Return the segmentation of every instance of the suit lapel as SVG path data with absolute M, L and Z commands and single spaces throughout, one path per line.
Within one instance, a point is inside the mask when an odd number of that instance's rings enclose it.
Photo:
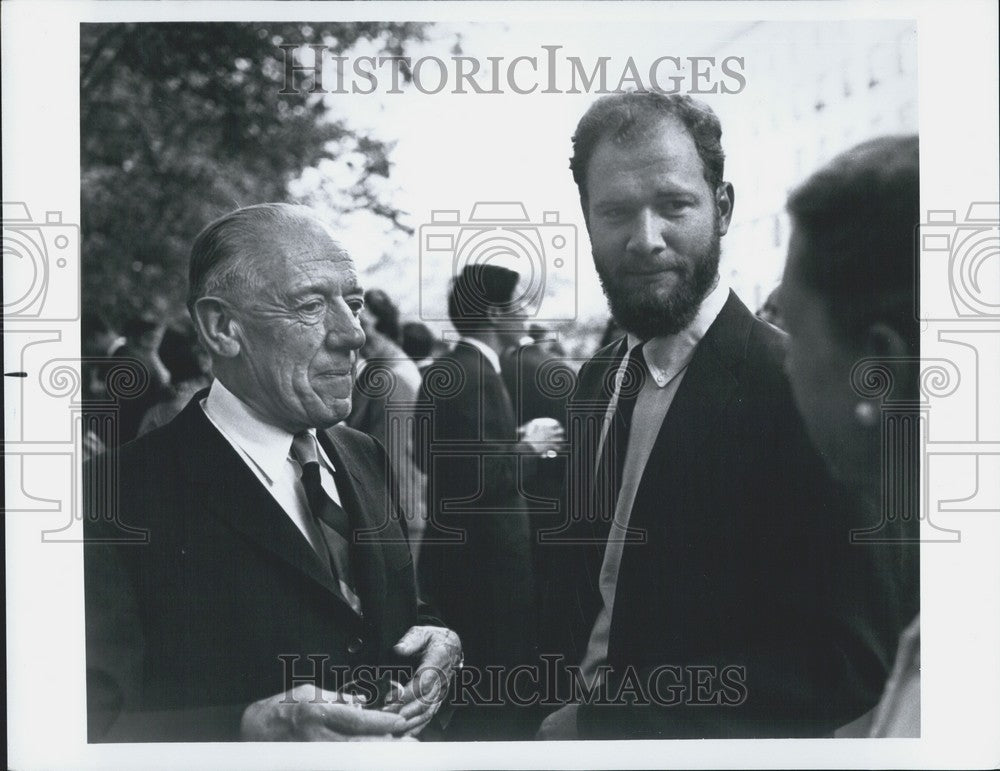
M 665 418 L 652 448 L 634 502 L 629 524 L 641 528 L 653 526 L 658 513 L 669 509 L 671 500 L 679 486 L 693 475 L 697 476 L 704 464 L 699 461 L 726 444 L 727 413 L 739 386 L 738 376 L 753 318 L 735 295 L 731 293 L 721 312 L 698 345 Z
M 274 557 L 333 594 L 346 604 L 330 572 L 312 547 L 281 507 L 220 432 L 209 421 L 200 404 L 207 391 L 195 395 L 177 419 L 179 432 L 183 438 L 183 451 L 189 454 L 192 469 L 191 494 L 205 513 L 216 517 Z

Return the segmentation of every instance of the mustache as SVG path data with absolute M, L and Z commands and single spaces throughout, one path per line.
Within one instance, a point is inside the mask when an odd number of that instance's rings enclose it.
M 693 270 L 691 262 L 682 257 L 654 258 L 642 257 L 633 259 L 624 254 L 621 259 L 614 261 L 613 266 L 603 265 L 597 259 L 593 260 L 598 273 L 613 281 L 620 275 L 641 274 L 650 274 L 667 271 L 673 271 L 687 275 L 691 274 Z

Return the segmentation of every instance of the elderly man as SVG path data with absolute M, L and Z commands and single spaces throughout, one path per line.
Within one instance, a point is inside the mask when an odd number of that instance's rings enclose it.
M 849 542 L 850 521 L 840 495 L 808 441 L 783 372 L 782 333 L 753 316 L 719 276 L 720 240 L 727 232 L 734 206 L 734 186 L 724 181 L 720 123 L 712 110 L 687 96 L 629 93 L 603 97 L 588 110 L 576 129 L 572 162 L 597 269 L 614 317 L 628 333 L 583 366 L 570 407 L 575 457 L 571 494 L 578 518 L 566 540 L 581 545 L 578 560 L 563 573 L 576 578 L 559 607 L 569 609 L 582 685 L 575 703 L 549 715 L 541 730 L 544 738 L 694 738 L 824 736 L 870 709 L 878 699 L 901 628 L 912 615 L 895 586 L 903 577 L 864 546 Z M 596 427 L 588 442 L 576 425 Z
M 364 303 L 352 260 L 325 225 L 304 208 L 264 203 L 235 211 L 211 223 L 197 238 L 191 252 L 189 306 L 202 343 L 211 356 L 216 380 L 172 421 L 99 462 L 118 464 L 120 484 L 117 497 L 88 489 L 85 557 L 89 730 L 91 741 L 341 740 L 414 736 L 427 725 L 440 703 L 461 653 L 458 638 L 419 607 L 402 515 L 393 502 L 385 452 L 375 440 L 339 424 L 350 412 L 355 354 L 365 339 L 357 317 Z M 147 535 L 145 544 L 124 542 L 122 527 Z M 386 707 L 380 698 L 388 684 L 395 696 Z M 410 682 L 398 690 L 388 680 Z

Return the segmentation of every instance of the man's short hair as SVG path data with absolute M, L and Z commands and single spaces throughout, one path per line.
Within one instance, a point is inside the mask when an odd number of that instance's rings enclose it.
M 797 268 L 804 283 L 826 300 L 832 317 L 846 337 L 862 333 L 875 322 L 886 322 L 903 335 L 913 351 L 919 350 L 919 332 L 915 303 L 918 269 L 914 247 L 919 218 L 919 156 L 917 136 L 881 137 L 867 141 L 836 157 L 792 192 L 786 205 L 796 228 L 805 236 L 809 248 L 801 253 Z
M 467 265 L 460 275 L 453 280 L 448 299 L 448 313 L 454 327 L 461 335 L 483 328 L 483 322 L 489 318 L 489 310 L 503 308 L 511 302 L 519 277 L 517 272 L 501 266 L 487 265 Z
M 625 144 L 639 138 L 666 119 L 677 119 L 686 129 L 692 138 L 703 166 L 704 178 L 713 191 L 724 181 L 724 154 L 721 144 L 721 125 L 717 116 L 709 106 L 687 95 L 632 91 L 604 96 L 594 102 L 580 120 L 572 139 L 574 151 L 569 163 L 580 195 L 586 217 L 587 205 L 586 181 L 589 163 L 598 144 L 605 138 L 619 144 Z
M 283 203 L 263 203 L 237 209 L 218 218 L 205 227 L 196 238 L 191 249 L 189 264 L 189 283 L 187 306 L 192 313 L 196 301 L 205 295 L 243 296 L 259 288 L 256 271 L 247 269 L 247 261 L 258 254 L 262 234 L 275 230 L 281 225 L 301 223 L 303 219 L 316 220 L 315 214 L 307 207 Z

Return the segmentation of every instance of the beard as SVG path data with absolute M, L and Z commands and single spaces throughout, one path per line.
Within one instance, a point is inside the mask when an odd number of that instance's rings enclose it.
M 715 232 L 707 248 L 690 263 L 680 266 L 677 280 L 667 295 L 653 286 L 647 286 L 640 290 L 623 286 L 614 272 L 595 263 L 603 290 L 614 318 L 622 328 L 643 340 L 676 334 L 688 326 L 696 316 L 702 302 L 715 284 L 720 260 L 720 236 Z

